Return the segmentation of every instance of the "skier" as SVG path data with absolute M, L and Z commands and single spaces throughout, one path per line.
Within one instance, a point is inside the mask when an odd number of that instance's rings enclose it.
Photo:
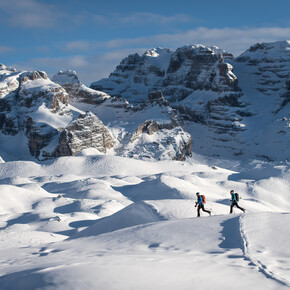
M 196 201 L 195 208 L 197 205 L 197 217 L 200 217 L 200 209 L 201 209 L 205 212 L 206 212 L 210 215 L 211 215 L 211 211 L 205 209 L 204 207 L 205 201 L 205 197 L 204 195 L 200 195 L 200 193 L 198 192 L 196 193 L 197 199 L 197 203 Z
M 233 211 L 233 207 L 235 206 L 244 212 L 245 212 L 245 209 L 239 206 L 238 203 L 239 199 L 239 195 L 238 194 L 233 191 L 235 190 L 231 190 L 230 192 L 231 196 L 231 202 L 230 211 L 230 215 Z

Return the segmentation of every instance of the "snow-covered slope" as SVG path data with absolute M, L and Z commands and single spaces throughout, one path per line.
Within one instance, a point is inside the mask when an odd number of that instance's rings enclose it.
M 1 289 L 81 289 L 85 284 L 86 289 L 197 289 L 232 289 L 234 283 L 236 289 L 286 289 L 290 288 L 289 263 L 289 213 L 290 209 L 289 194 L 289 165 L 268 163 L 257 161 L 250 164 L 223 162 L 229 169 L 220 167 L 223 163 L 212 160 L 200 162 L 198 156 L 185 162 L 161 161 L 157 162 L 136 160 L 114 156 L 85 156 L 81 157 L 64 157 L 40 164 L 24 161 L 0 163 L 0 170 L 0 277 Z M 207 198 L 206 208 L 212 209 L 212 217 L 205 215 L 196 219 L 195 191 L 201 191 Z M 242 215 L 236 208 L 234 214 L 229 215 L 229 192 L 232 188 L 239 192 L 242 198 L 240 204 L 248 210 Z

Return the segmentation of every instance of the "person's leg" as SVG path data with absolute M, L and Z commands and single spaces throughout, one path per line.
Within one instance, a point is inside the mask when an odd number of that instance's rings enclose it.
M 201 207 L 203 211 L 208 213 L 210 216 L 211 212 L 211 211 L 205 209 L 203 203 Z
M 243 211 L 244 213 L 245 211 L 245 209 L 239 206 L 237 202 L 236 204 L 236 207 Z
M 200 205 L 198 205 L 197 210 L 197 217 L 200 217 L 200 207 L 201 209 Z

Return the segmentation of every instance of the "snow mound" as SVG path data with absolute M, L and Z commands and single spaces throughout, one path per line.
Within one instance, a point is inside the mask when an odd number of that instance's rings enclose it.
M 97 221 L 94 225 L 91 226 L 74 236 L 74 238 L 89 236 L 99 235 L 104 233 L 111 232 L 124 228 L 135 226 L 141 224 L 145 224 L 162 220 L 162 217 L 157 214 L 156 210 L 149 205 L 145 203 L 135 203 L 130 205 L 122 210 L 110 216 Z

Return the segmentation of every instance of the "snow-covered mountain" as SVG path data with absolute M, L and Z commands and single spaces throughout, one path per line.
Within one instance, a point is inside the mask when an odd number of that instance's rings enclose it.
M 41 160 L 64 156 L 73 156 L 81 153 L 85 150 L 100 154 L 107 153 L 130 157 L 183 160 L 191 154 L 192 137 L 182 128 L 182 121 L 174 110 L 168 106 L 162 95 L 152 94 L 147 101 L 138 107 L 133 107 L 127 102 L 98 91 L 91 89 L 80 83 L 75 72 L 71 71 L 60 72 L 50 80 L 44 72 L 18 72 L 14 69 L 8 69 L 2 64 L 1 77 L 1 97 L 0 101 L 1 109 L 0 122 L 1 153 L 4 160 L 29 159 L 31 155 Z M 110 126 L 110 124 L 115 124 L 120 117 L 124 126 Z M 93 112 L 102 118 L 110 127 L 110 131 Z M 110 148 L 112 152 L 108 152 Z
M 45 72 L 38 71 L 30 72 L 18 72 L 14 69 L 8 68 L 1 64 L 0 77 L 0 86 L 1 90 L 0 107 L 1 152 L 3 159 L 27 159 L 30 154 L 39 160 L 48 158 L 61 156 L 74 155 L 91 146 L 96 147 L 99 151 L 104 152 L 113 146 L 114 141 L 109 131 L 98 118 L 91 113 L 87 114 L 75 108 L 68 104 L 69 96 L 64 88 L 50 80 Z
M 261 158 L 272 160 L 282 160 L 289 159 L 289 78 L 290 64 L 289 51 L 290 45 L 288 41 L 259 44 L 255 45 L 237 58 L 233 58 L 231 54 L 216 47 L 207 47 L 200 45 L 184 46 L 173 52 L 167 49 L 160 48 L 147 51 L 141 56 L 133 54 L 122 60 L 108 78 L 92 83 L 90 87 L 102 90 L 112 95 L 121 96 L 134 103 L 143 102 L 147 97 L 148 92 L 161 91 L 172 107 L 176 109 L 186 122 L 185 128 L 197 142 L 193 142 L 193 151 L 205 155 L 231 157 L 235 156 Z
M 237 159 L 258 158 L 266 160 L 282 160 L 289 159 L 289 110 L 290 66 L 289 41 L 259 44 L 251 47 L 239 57 L 235 58 L 228 52 L 216 47 L 208 47 L 201 45 L 184 46 L 172 52 L 168 49 L 158 48 L 147 51 L 141 56 L 134 54 L 125 57 L 109 77 L 93 83 L 90 89 L 82 84 L 74 71 L 59 72 L 50 80 L 44 72 L 18 72 L 1 64 L 0 95 L 0 123 L 2 146 L 0 154 L 4 160 L 10 160 L 16 150 L 18 155 L 11 159 L 27 158 L 27 151 L 40 160 L 59 156 L 80 154 L 84 150 L 92 148 L 102 153 L 138 158 L 143 158 L 184 160 L 192 151 L 203 155 Z M 21 150 L 14 146 L 9 146 L 12 135 L 21 143 L 28 143 Z

